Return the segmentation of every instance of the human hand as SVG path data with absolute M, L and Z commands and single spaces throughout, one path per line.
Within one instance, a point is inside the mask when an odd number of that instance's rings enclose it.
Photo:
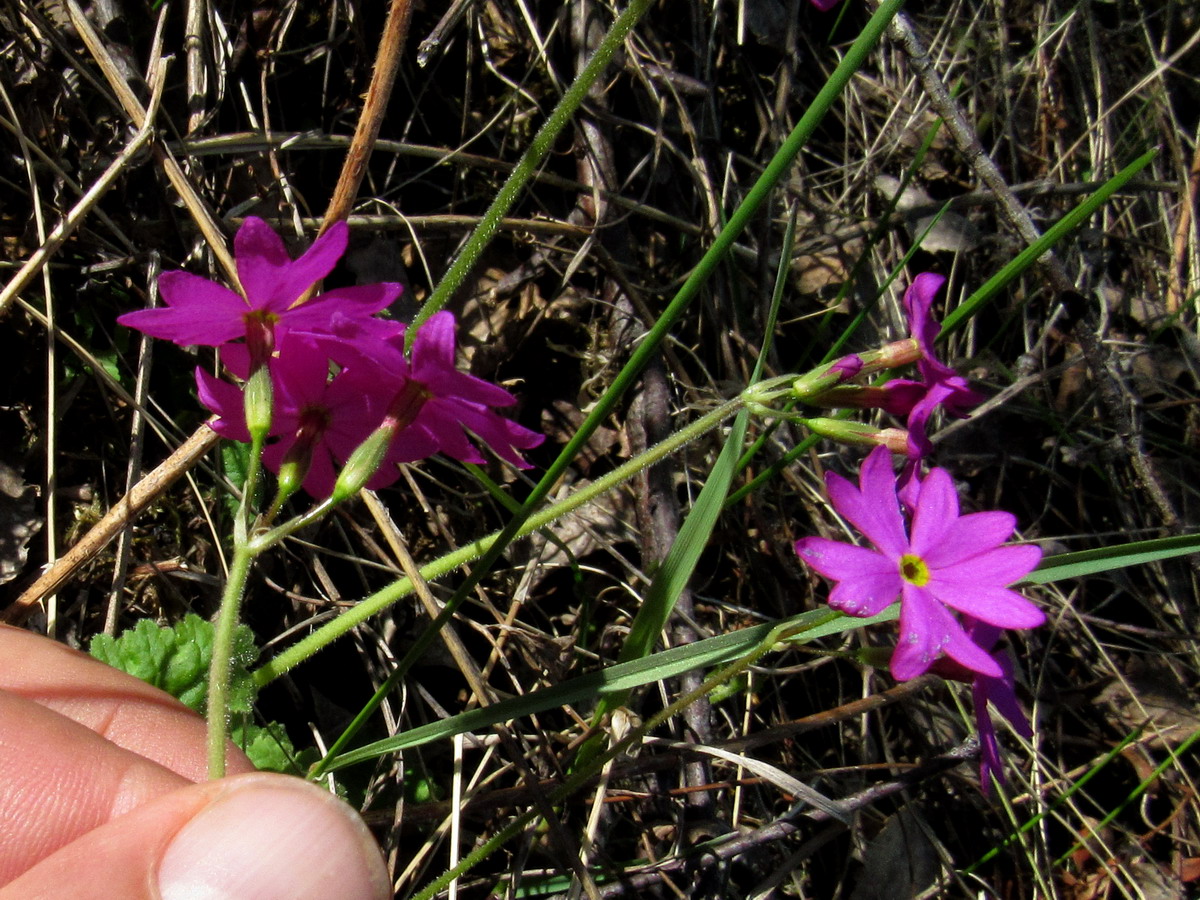
M 240 751 L 230 747 L 227 778 L 205 782 L 204 722 L 163 692 L 87 656 L 28 632 L 0 625 L 0 883 L 0 900 L 103 897 L 127 900 L 213 900 L 217 898 L 386 900 L 392 892 L 377 846 L 360 818 L 346 805 L 318 787 L 293 777 L 257 772 Z

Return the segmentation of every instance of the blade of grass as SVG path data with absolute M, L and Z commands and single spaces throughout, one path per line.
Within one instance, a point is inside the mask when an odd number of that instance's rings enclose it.
M 1026 582 L 1038 584 L 1065 580 L 1200 552 L 1200 534 L 1194 534 L 1120 544 L 1048 557 L 1026 578 Z
M 449 738 L 457 734 L 480 731 L 496 724 L 595 698 L 626 692 L 643 685 L 674 677 L 693 669 L 718 665 L 735 660 L 754 650 L 782 624 L 800 632 L 788 642 L 803 643 L 855 628 L 896 620 L 899 608 L 894 606 L 870 619 L 855 619 L 827 610 L 813 610 L 780 622 L 771 622 L 724 634 L 579 676 L 558 684 L 412 729 L 337 756 L 322 767 L 327 771 L 375 759 L 383 755 Z
M 1010 282 L 1031 266 L 1046 252 L 1085 221 L 1155 158 L 1157 150 L 1150 150 L 1132 162 L 1072 210 L 1006 265 L 945 318 L 938 340 L 942 340 L 964 325 L 966 321 Z

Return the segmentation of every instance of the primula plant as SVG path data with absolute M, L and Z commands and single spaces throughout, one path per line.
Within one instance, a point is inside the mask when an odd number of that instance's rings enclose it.
M 355 803 L 388 854 L 391 891 L 405 900 L 463 897 L 1025 897 L 1186 896 L 1200 875 L 1200 814 L 1193 797 L 1198 626 L 1194 489 L 1198 235 L 1187 189 L 1196 168 L 1186 109 L 1190 25 L 1183 4 L 809 2 L 549 4 L 488 0 L 455 19 L 436 4 L 234 4 L 216 1 L 110 23 L 106 4 L 19 4 L 3 10 L 4 238 L 15 269 L 0 293 L 12 378 L 0 383 L 9 465 L 46 475 L 35 491 L 5 479 L 0 508 L 38 506 L 0 539 L 0 576 L 16 601 L 6 610 L 179 698 L 131 685 L 201 735 L 213 778 L 253 765 L 304 778 Z M 0 871 L 40 843 L 17 836 L 0 850 Z M 31 805 L 7 780 L 11 825 Z
M 223 774 L 233 636 L 250 560 L 364 488 L 383 488 L 397 479 L 400 465 L 440 452 L 467 462 L 486 462 L 463 429 L 469 429 L 512 465 L 528 465 L 518 451 L 538 447 L 543 437 L 497 414 L 492 407 L 512 405 L 516 399 L 505 390 L 456 369 L 453 315 L 437 312 L 417 333 L 410 362 L 404 351 L 405 327 L 374 316 L 400 295 L 400 284 L 377 284 L 319 292 L 317 283 L 331 271 L 347 246 L 347 227 L 338 222 L 293 261 L 279 236 L 261 219 L 248 216 L 235 237 L 235 259 L 244 297 L 215 282 L 179 271 L 163 273 L 159 284 L 167 307 L 124 314 L 120 323 L 178 344 L 217 347 L 223 364 L 239 383 L 228 382 L 196 368 L 199 399 L 215 416 L 211 427 L 224 437 L 252 445 L 252 457 L 234 537 L 236 556 L 241 562 L 227 586 L 214 645 L 209 686 L 210 770 L 215 777 Z M 277 474 L 277 494 L 265 515 L 253 515 L 259 463 Z M 270 531 L 285 502 L 302 487 L 320 504 L 308 513 Z

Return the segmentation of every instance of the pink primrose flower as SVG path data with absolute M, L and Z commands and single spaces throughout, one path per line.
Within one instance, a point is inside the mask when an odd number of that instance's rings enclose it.
M 438 451 L 458 460 L 479 464 L 486 462 L 463 429 L 470 432 L 491 447 L 497 455 L 521 469 L 530 467 L 517 451 L 536 448 L 545 437 L 497 414 L 492 408 L 515 404 L 516 398 L 501 387 L 456 369 L 455 319 L 451 313 L 442 311 L 431 316 L 418 330 L 411 349 L 411 363 L 404 359 L 402 333 L 383 343 L 359 347 L 374 354 L 390 380 L 392 395 L 386 412 L 399 426 L 384 465 L 414 461 Z
M 285 329 L 323 331 L 335 314 L 364 319 L 388 305 L 401 293 L 400 284 L 382 283 L 335 289 L 296 306 L 297 302 L 312 285 L 330 273 L 347 246 L 348 228 L 344 222 L 336 223 L 297 259 L 291 259 L 281 238 L 263 219 L 247 217 L 234 239 L 235 258 L 245 297 L 224 286 L 185 271 L 169 271 L 159 277 L 159 286 L 165 306 L 123 314 L 117 321 L 151 336 L 184 345 L 219 346 L 245 337 L 257 359 L 265 359 Z
M 317 500 L 330 496 L 336 477 L 334 461 L 343 461 L 380 423 L 390 394 L 373 373 L 356 368 L 343 368 L 330 380 L 328 356 L 315 342 L 301 334 L 286 334 L 269 363 L 273 386 L 274 402 L 270 437 L 278 438 L 263 450 L 263 462 L 269 470 L 278 473 L 285 458 L 295 460 L 305 469 L 303 488 Z M 200 402 L 219 417 L 211 426 L 223 437 L 248 442 L 242 390 L 198 368 L 196 374 Z M 234 374 L 244 378 L 249 373 L 249 355 L 241 345 L 223 349 L 222 360 Z M 368 485 L 372 489 L 387 486 L 398 476 L 394 468 L 381 469 Z
M 1010 723 L 1016 732 L 1027 739 L 1033 738 L 1033 729 L 1016 699 L 1014 671 L 1011 660 L 1006 652 L 993 650 L 1002 632 L 993 625 L 965 616 L 964 621 L 967 633 L 976 644 L 988 651 L 1001 670 L 1001 677 L 992 677 L 968 670 L 951 660 L 944 658 L 935 663 L 931 671 L 946 678 L 971 684 L 977 731 L 980 741 L 980 778 L 984 794 L 990 794 L 993 774 L 1001 784 L 1007 783 L 994 724 L 988 712 L 989 703 Z
M 935 468 L 920 482 L 908 529 L 898 500 L 890 455 L 886 448 L 876 448 L 862 464 L 859 488 L 832 472 L 825 477 L 833 508 L 873 542 L 875 550 L 816 537 L 801 538 L 794 547 L 799 556 L 820 574 L 837 582 L 829 594 L 830 607 L 859 618 L 875 615 L 900 597 L 899 643 L 891 659 L 891 671 L 898 680 L 908 680 L 926 672 L 942 652 L 966 668 L 992 678 L 1004 677 L 1001 664 L 969 637 L 951 610 L 956 610 L 982 622 L 1002 628 L 1032 628 L 1044 622 L 1044 614 L 1029 601 L 1006 586 L 1025 577 L 1040 562 L 1041 550 L 1033 546 L 1001 546 L 1013 532 L 1016 519 L 1008 512 L 992 511 L 961 515 L 951 476 L 943 469 Z
M 923 381 L 931 391 L 937 384 L 948 388 L 940 403 L 949 415 L 964 419 L 970 410 L 986 398 L 970 386 L 968 382 L 952 368 L 940 361 L 934 352 L 934 343 L 942 327 L 930 316 L 934 298 L 947 279 L 935 273 L 923 273 L 915 277 L 904 294 L 903 302 L 910 331 L 922 351 L 917 367 Z

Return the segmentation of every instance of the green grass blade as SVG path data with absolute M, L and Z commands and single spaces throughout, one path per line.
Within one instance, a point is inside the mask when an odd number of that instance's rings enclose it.
M 1134 542 L 1047 557 L 1024 581 L 1031 583 L 1048 583 L 1070 579 L 1200 552 L 1200 533 Z
M 1040 238 L 1020 253 L 945 318 L 939 338 L 944 339 L 963 325 L 985 303 L 1028 268 L 1043 254 L 1069 233 L 1082 224 L 1128 182 L 1152 161 L 1157 151 L 1151 149 L 1132 162 L 1044 233 Z
M 720 635 L 574 678 L 564 682 L 416 728 L 343 754 L 327 762 L 327 771 L 378 758 L 383 755 L 449 738 L 457 734 L 479 731 L 500 723 L 600 697 L 629 692 L 637 687 L 676 676 L 688 671 L 728 663 L 750 653 L 782 623 L 771 622 Z M 804 632 L 788 640 L 801 643 L 860 627 L 895 620 L 899 607 L 894 605 L 875 617 L 859 619 L 849 617 L 827 610 L 808 611 L 785 621 Z

